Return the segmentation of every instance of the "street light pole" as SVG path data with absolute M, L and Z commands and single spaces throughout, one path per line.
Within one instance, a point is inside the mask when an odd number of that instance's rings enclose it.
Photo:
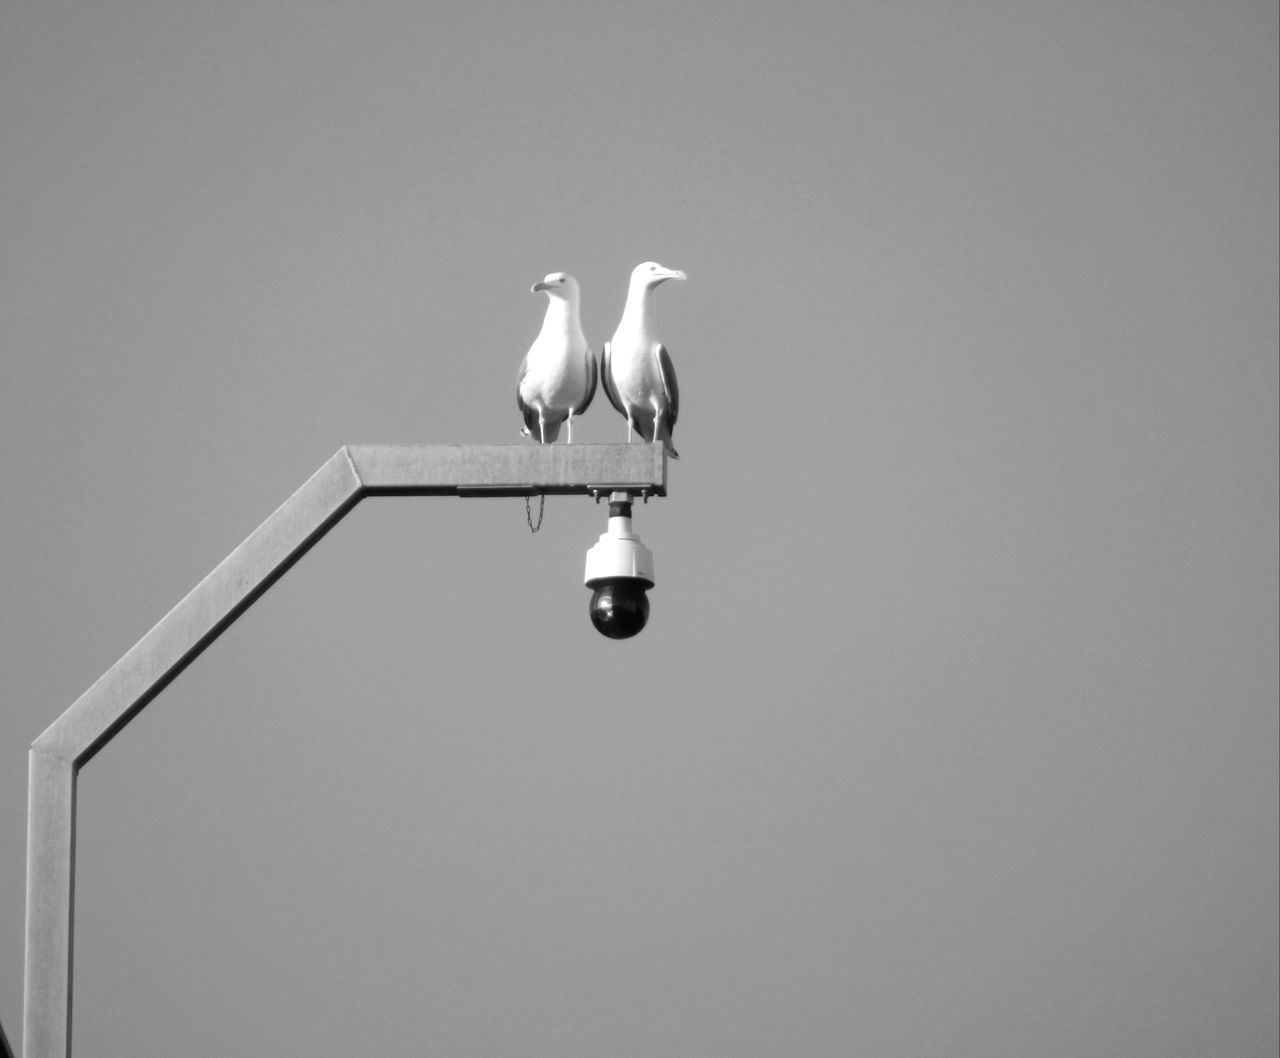
M 32 743 L 29 760 L 28 854 L 23 1058 L 70 1058 L 71 1038 L 76 773 L 365 496 L 448 496 L 481 497 L 562 494 L 607 495 L 616 492 L 661 496 L 666 495 L 666 455 L 663 445 L 356 445 L 343 447 L 329 460 Z

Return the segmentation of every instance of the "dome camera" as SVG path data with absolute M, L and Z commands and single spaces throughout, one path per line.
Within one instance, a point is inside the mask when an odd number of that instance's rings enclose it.
M 593 590 L 588 610 L 593 626 L 605 636 L 616 639 L 631 638 L 644 628 L 650 612 L 646 591 L 654 585 L 652 553 L 631 530 L 632 503 L 630 493 L 617 492 L 610 495 L 608 528 L 586 555 L 585 585 Z

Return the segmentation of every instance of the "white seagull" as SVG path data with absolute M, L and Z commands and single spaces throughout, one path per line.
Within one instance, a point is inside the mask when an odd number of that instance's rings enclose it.
M 623 314 L 611 340 L 603 346 L 601 371 L 605 393 L 613 407 L 627 419 L 627 443 L 632 442 L 634 432 L 650 443 L 661 440 L 671 458 L 679 458 L 671 440 L 679 409 L 679 392 L 673 364 L 667 350 L 655 336 L 649 297 L 657 286 L 668 279 L 685 280 L 685 272 L 667 268 L 655 262 L 644 262 L 633 269 Z
M 523 433 L 546 445 L 558 438 L 561 422 L 568 422 L 568 442 L 572 443 L 572 418 L 585 411 L 591 402 L 597 386 L 598 368 L 580 324 L 579 287 L 574 277 L 565 272 L 554 272 L 532 286 L 531 293 L 544 292 L 549 300 L 541 330 L 520 365 L 517 377 L 517 403 L 524 420 Z

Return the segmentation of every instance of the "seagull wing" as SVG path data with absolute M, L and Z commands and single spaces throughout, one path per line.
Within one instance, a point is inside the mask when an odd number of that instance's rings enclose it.
M 516 380 L 516 399 L 517 405 L 522 414 L 526 429 L 525 434 L 533 435 L 538 432 L 538 416 L 536 410 L 527 404 L 521 396 L 521 387 L 528 370 L 528 356 L 526 355 L 519 367 Z
M 579 415 L 586 411 L 593 399 L 596 391 L 598 378 L 598 366 L 595 357 L 588 347 L 584 354 L 587 377 L 587 385 L 584 399 L 574 409 L 574 414 Z
M 668 428 L 668 437 L 677 420 L 679 407 L 679 389 L 673 364 L 665 346 L 659 345 L 657 355 L 659 373 L 667 403 L 667 412 L 664 417 L 664 421 Z
M 614 384 L 611 368 L 611 342 L 606 342 L 602 348 L 600 375 L 606 396 L 613 407 L 626 418 L 627 413 L 622 404 Z

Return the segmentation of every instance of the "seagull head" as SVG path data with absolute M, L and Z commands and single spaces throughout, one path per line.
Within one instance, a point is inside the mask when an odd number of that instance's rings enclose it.
M 656 262 L 649 261 L 636 266 L 632 273 L 631 280 L 632 286 L 637 285 L 645 289 L 652 289 L 668 279 L 683 280 L 687 278 L 683 271 L 668 268 Z
M 579 294 L 579 288 L 576 279 L 566 272 L 555 272 L 549 274 L 542 280 L 532 286 L 531 293 L 543 292 L 552 298 L 560 298 L 568 300 L 576 300 Z

